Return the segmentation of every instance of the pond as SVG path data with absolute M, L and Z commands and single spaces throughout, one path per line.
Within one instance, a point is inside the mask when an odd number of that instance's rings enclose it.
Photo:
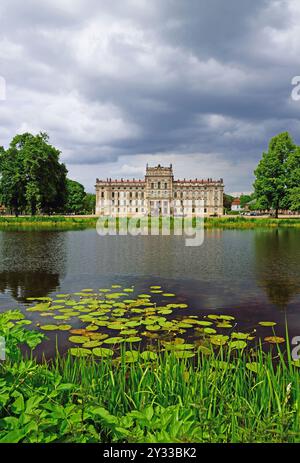
M 286 229 L 224 230 L 218 229 L 206 230 L 203 246 L 186 248 L 183 236 L 98 236 L 94 228 L 89 230 L 41 232 L 34 231 L 0 232 L 0 311 L 18 307 L 36 324 L 40 319 L 39 314 L 26 312 L 29 297 L 54 297 L 60 293 L 74 293 L 86 288 L 98 289 L 119 285 L 126 288 L 134 285 L 136 294 L 148 292 L 150 286 L 161 285 L 166 293 L 176 293 L 175 302 L 188 304 L 188 315 L 218 314 L 233 315 L 239 324 L 239 329 L 250 330 L 260 321 L 267 320 L 277 322 L 276 335 L 284 335 L 286 316 L 291 336 L 300 335 L 300 229 Z M 42 344 L 46 355 L 52 353 L 56 333 L 47 333 L 50 339 Z M 59 334 L 61 346 L 68 346 L 68 332 Z M 266 335 L 272 334 L 271 327 Z

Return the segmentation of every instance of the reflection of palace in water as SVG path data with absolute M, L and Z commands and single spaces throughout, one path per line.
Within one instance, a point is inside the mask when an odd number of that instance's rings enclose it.
M 277 306 L 281 309 L 285 309 L 291 300 L 298 295 L 300 295 L 300 261 L 299 230 L 287 229 L 289 230 L 255 231 L 255 248 L 256 258 L 255 260 L 257 281 L 259 286 L 263 287 L 266 292 L 271 303 Z
M 4 293 L 8 291 L 14 299 L 21 301 L 25 301 L 27 297 L 36 297 L 45 296 L 59 287 L 60 281 L 64 276 L 66 271 L 66 246 L 64 233 L 32 232 L 33 233 L 11 232 L 2 232 L 0 235 L 0 292 Z
M 159 165 L 155 167 L 149 167 L 147 164 L 145 180 L 114 180 L 110 179 L 102 180 L 96 179 L 96 214 L 113 216 L 120 215 L 136 215 L 143 216 L 158 211 L 162 215 L 179 215 L 185 214 L 188 207 L 191 214 L 197 215 L 197 210 L 201 209 L 201 215 L 208 216 L 219 216 L 223 214 L 223 192 L 224 188 L 223 179 L 215 180 L 209 178 L 204 180 L 200 179 L 186 180 L 188 179 L 174 180 L 172 165 L 168 167 L 163 167 Z

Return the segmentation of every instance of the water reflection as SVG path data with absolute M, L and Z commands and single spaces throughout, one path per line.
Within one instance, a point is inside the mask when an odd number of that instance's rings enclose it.
M 258 231 L 254 234 L 255 238 L 255 252 L 256 256 L 255 263 L 256 273 L 258 285 L 264 288 L 270 301 L 276 306 L 281 309 L 286 309 L 287 306 L 296 295 L 300 294 L 300 260 L 299 237 L 300 235 L 298 230 L 288 229 L 290 230 Z
M 5 293 L 9 292 L 12 297 L 19 301 L 25 301 L 26 298 L 32 296 L 44 296 L 59 287 L 60 280 L 66 274 L 67 250 L 66 241 L 67 237 L 64 233 L 50 232 L 4 232 L 0 234 L 0 292 Z

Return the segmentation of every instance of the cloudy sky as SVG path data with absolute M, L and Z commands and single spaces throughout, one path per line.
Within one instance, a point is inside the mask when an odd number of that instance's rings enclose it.
M 42 0 L 0 0 L 0 144 L 6 147 L 15 133 L 47 131 L 52 143 L 60 149 L 70 177 L 83 183 L 88 191 L 92 191 L 96 177 L 143 177 L 146 163 L 174 164 L 175 177 L 224 177 L 227 192 L 250 191 L 253 179 L 253 170 L 270 137 L 282 131 L 288 131 L 300 145 L 300 102 L 291 99 L 292 77 L 300 75 L 300 0 Z M 4 79 L 6 84 L 6 99 L 2 99 Z

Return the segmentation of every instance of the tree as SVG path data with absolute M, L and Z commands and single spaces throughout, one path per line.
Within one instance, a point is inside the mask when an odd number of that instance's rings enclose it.
M 240 199 L 241 208 L 244 208 L 249 202 L 253 200 L 253 196 L 251 195 L 242 195 L 241 194 Z
M 85 213 L 90 214 L 94 214 L 95 212 L 96 200 L 96 196 L 95 194 L 87 193 L 84 199 L 84 205 L 83 203 Z
M 60 151 L 48 143 L 49 139 L 47 133 L 41 133 L 35 136 L 29 133 L 25 133 L 20 135 L 16 135 L 11 142 L 7 151 L 2 154 L 0 168 L 1 175 L 0 188 L 5 206 L 13 210 L 17 216 L 21 210 L 28 208 L 32 215 L 38 212 L 43 212 L 50 213 L 56 211 L 62 210 L 66 200 L 66 178 L 67 170 L 64 164 L 59 162 Z
M 296 188 L 292 188 L 289 193 L 289 197 L 290 209 L 293 211 L 300 211 L 300 187 L 294 187 Z
M 234 199 L 234 197 L 227 194 L 224 194 L 223 199 L 223 205 L 225 209 L 230 210 L 231 208 L 232 203 Z
M 68 179 L 67 180 L 67 200 L 65 208 L 65 211 L 69 213 L 73 213 L 77 214 L 84 213 L 84 202 L 86 195 L 83 185 L 82 185 L 78 182 Z
M 17 216 L 26 208 L 25 186 L 25 179 L 21 157 L 17 150 L 13 149 L 6 151 L 1 146 L 0 155 L 0 187 L 1 203 L 3 204 L 12 212 Z
M 277 219 L 279 209 L 287 207 L 288 203 L 288 190 L 290 186 L 289 173 L 289 165 L 294 156 L 296 149 L 292 139 L 288 133 L 284 132 L 272 138 L 270 142 L 268 151 L 263 153 L 262 158 L 255 171 L 256 179 L 254 185 L 257 202 L 260 209 L 274 210 Z

